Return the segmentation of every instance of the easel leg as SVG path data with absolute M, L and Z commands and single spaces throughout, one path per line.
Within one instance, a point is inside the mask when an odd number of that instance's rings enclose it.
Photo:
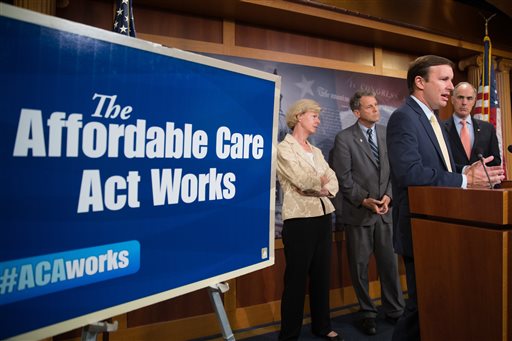
M 215 285 L 208 287 L 208 292 L 213 306 L 219 322 L 222 332 L 224 340 L 231 341 L 235 341 L 235 338 L 231 329 L 224 307 L 220 294 L 225 292 L 229 290 L 229 287 L 227 283 L 220 283 Z
M 96 341 L 97 337 L 97 334 L 101 332 L 109 332 L 116 331 L 118 327 L 118 321 L 114 321 L 114 323 L 103 322 L 99 322 L 87 325 L 82 328 L 81 341 Z

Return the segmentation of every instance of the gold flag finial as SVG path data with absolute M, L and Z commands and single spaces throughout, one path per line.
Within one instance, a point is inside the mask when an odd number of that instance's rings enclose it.
M 491 15 L 491 16 L 487 18 L 480 12 L 480 15 L 484 18 L 485 22 L 485 34 L 487 37 L 488 33 L 488 22 L 497 14 L 495 13 Z

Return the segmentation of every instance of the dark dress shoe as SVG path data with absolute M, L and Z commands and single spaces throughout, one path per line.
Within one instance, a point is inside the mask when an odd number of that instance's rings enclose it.
M 377 327 L 375 318 L 365 318 L 360 321 L 360 326 L 364 333 L 368 335 L 375 335 L 377 331 Z
M 394 317 L 388 316 L 387 315 L 385 319 L 391 324 L 394 325 L 396 325 L 400 317 L 401 316 Z

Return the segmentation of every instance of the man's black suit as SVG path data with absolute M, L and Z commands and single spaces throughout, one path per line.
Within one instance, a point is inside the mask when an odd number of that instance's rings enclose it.
M 465 152 L 459 135 L 457 131 L 453 117 L 443 122 L 444 127 L 448 133 L 454 162 L 459 166 L 463 166 L 471 164 L 479 160 L 477 155 L 480 153 L 483 157 L 494 156 L 494 160 L 486 164 L 489 166 L 496 166 L 501 164 L 501 158 L 495 128 L 491 123 L 487 122 L 471 117 L 472 122 L 471 126 L 474 132 L 474 142 L 471 151 L 470 159 L 469 160 Z

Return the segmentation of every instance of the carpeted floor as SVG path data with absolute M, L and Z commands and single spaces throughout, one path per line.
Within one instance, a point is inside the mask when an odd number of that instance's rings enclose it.
M 333 329 L 342 334 L 345 341 L 387 341 L 391 340 L 394 327 L 392 324 L 385 320 L 383 315 L 379 315 L 377 319 L 377 334 L 372 336 L 366 335 L 357 326 L 358 315 L 355 313 L 352 314 L 344 315 L 332 318 L 332 325 Z M 256 336 L 252 336 L 247 338 L 243 337 L 244 341 L 277 341 L 278 331 L 271 332 Z M 313 335 L 310 330 L 309 325 L 303 325 L 300 341 L 304 341 L 321 340 L 321 339 Z M 240 337 L 235 336 L 237 339 L 243 339 L 239 336 Z
M 379 314 L 377 318 L 377 334 L 371 336 L 364 333 L 358 326 L 358 321 L 361 316 L 357 313 L 358 305 L 353 305 L 331 311 L 331 323 L 334 330 L 342 334 L 345 341 L 391 341 L 394 328 L 394 325 L 387 321 L 379 305 Z M 243 330 L 233 330 L 235 340 L 254 341 L 277 341 L 280 326 L 279 322 L 255 328 L 250 328 Z M 309 318 L 306 316 L 299 341 L 319 341 L 324 340 L 312 334 L 310 329 Z M 225 341 L 221 333 L 207 338 L 194 339 L 188 341 Z

